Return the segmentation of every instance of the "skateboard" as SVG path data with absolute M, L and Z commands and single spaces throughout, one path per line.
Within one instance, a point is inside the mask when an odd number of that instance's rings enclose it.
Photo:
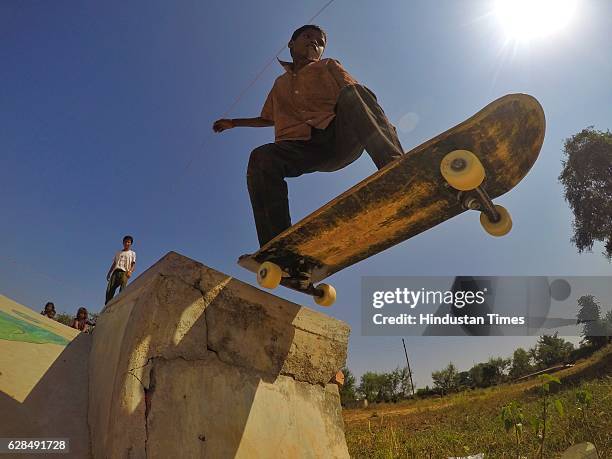
M 240 256 L 239 265 L 257 274 L 258 283 L 265 288 L 276 288 L 279 284 L 312 296 L 317 304 L 330 307 L 336 299 L 335 289 L 330 285 L 316 283 L 343 269 L 434 227 L 468 210 L 480 210 L 480 221 L 485 231 L 494 236 L 503 236 L 511 230 L 512 222 L 509 211 L 491 201 L 509 191 L 523 179 L 537 159 L 544 139 L 545 119 L 543 109 L 536 99 L 526 94 L 510 94 L 495 100 L 470 118 L 415 148 L 362 181 L 272 239 L 254 254 Z

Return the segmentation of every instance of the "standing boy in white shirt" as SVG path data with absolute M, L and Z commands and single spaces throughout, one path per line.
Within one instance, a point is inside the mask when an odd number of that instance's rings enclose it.
M 107 287 L 105 304 L 109 302 L 114 296 L 117 287 L 119 287 L 121 292 L 125 287 L 135 268 L 136 258 L 136 254 L 131 248 L 133 241 L 133 237 L 128 235 L 123 238 L 123 250 L 118 252 L 115 256 L 112 264 L 107 274 L 107 279 L 108 283 Z

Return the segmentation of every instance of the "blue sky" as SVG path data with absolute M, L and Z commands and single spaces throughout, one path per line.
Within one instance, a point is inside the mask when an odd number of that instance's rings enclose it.
M 244 176 L 249 154 L 254 147 L 273 140 L 273 129 L 237 129 L 213 136 L 210 128 L 292 34 L 326 2 L 265 0 L 261 1 L 36 2 L 8 1 L 0 3 L 0 203 L 0 293 L 38 310 L 49 299 L 71 314 L 82 304 L 94 312 L 102 308 L 105 286 L 105 275 L 124 234 L 133 234 L 140 273 L 171 249 L 252 284 L 255 278 L 234 263 L 239 255 L 258 248 Z M 608 130 L 612 116 L 612 3 L 604 0 L 582 1 L 569 25 L 549 36 L 518 44 L 507 43 L 489 0 L 467 1 L 337 0 L 315 20 L 329 33 L 325 56 L 337 58 L 354 77 L 374 91 L 390 119 L 399 127 L 400 139 L 407 150 L 466 119 L 494 99 L 512 91 L 533 94 L 543 105 L 547 118 L 547 133 L 541 156 L 526 179 L 499 200 L 513 215 L 514 229 L 506 238 L 491 239 L 479 227 L 477 213 L 468 213 L 331 277 L 339 295 L 337 304 L 324 312 L 348 322 L 352 327 L 348 365 L 358 375 L 367 370 L 388 370 L 404 363 L 400 337 L 384 338 L 360 336 L 360 284 L 362 276 L 469 275 L 610 275 L 610 266 L 596 245 L 593 253 L 579 255 L 570 242 L 572 217 L 557 179 L 561 169 L 563 140 L 587 126 Z M 430 373 L 452 361 L 462 370 L 491 356 L 509 355 L 516 346 L 531 346 L 535 338 L 407 338 L 418 386 L 428 383 Z M 289 180 L 292 217 L 295 222 L 375 171 L 366 154 L 344 170 L 330 174 L 320 173 Z M 230 111 L 229 117 L 257 116 L 269 90 L 282 69 L 273 63 Z M 276 294 L 311 307 L 310 299 L 283 289 Z

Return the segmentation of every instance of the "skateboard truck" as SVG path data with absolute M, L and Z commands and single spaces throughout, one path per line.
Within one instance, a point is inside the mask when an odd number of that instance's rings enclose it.
M 486 232 L 494 236 L 502 236 L 508 233 L 512 227 L 512 222 L 509 212 L 502 206 L 494 204 L 485 189 L 481 186 L 485 178 L 485 170 L 478 157 L 468 150 L 454 150 L 443 158 L 440 165 L 440 171 L 449 185 L 459 191 L 458 198 L 465 209 L 477 210 L 481 212 L 480 221 Z
M 465 196 L 465 192 L 460 191 L 457 198 L 462 202 L 463 208 L 471 210 L 477 210 L 485 213 L 491 222 L 497 223 L 502 218 L 492 201 L 486 192 L 486 190 L 480 186 L 479 186 L 473 190 L 477 196 L 469 195 Z
M 259 267 L 257 273 L 257 281 L 260 286 L 270 289 L 274 289 L 279 285 L 283 285 L 309 295 L 313 297 L 315 302 L 321 306 L 330 306 L 336 301 L 336 292 L 333 286 L 323 283 L 315 286 L 310 279 L 310 274 L 312 271 L 303 260 L 300 260 L 296 266 L 283 269 L 281 266 L 271 261 L 265 261 Z

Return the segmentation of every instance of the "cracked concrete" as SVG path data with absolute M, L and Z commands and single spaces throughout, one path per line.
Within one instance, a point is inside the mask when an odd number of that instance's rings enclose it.
M 281 454 L 288 457 L 348 457 L 344 434 L 337 386 L 327 383 L 345 363 L 349 327 L 344 323 L 269 294 L 171 251 L 131 284 L 122 294 L 109 303 L 99 318 L 90 359 L 90 421 L 93 457 L 172 457 L 180 451 L 182 457 L 276 457 Z

